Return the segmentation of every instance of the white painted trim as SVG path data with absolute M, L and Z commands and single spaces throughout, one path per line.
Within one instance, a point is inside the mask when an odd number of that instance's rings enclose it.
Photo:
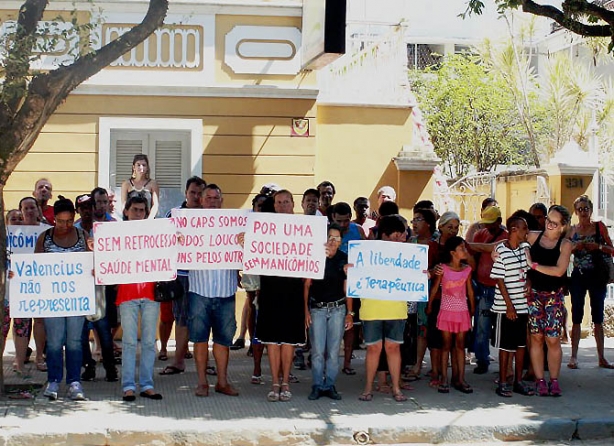
M 213 14 L 236 15 L 275 16 L 302 17 L 302 0 L 273 0 L 256 3 L 252 0 L 172 0 L 169 5 L 169 13 L 178 14 Z M 95 3 L 95 9 L 100 8 L 106 12 L 132 12 L 143 13 L 147 10 L 148 0 L 104 0 Z M 51 0 L 47 11 L 71 11 L 75 9 L 75 2 L 71 0 Z M 17 11 L 23 4 L 23 0 L 3 0 L 2 9 Z M 77 2 L 77 9 L 84 11 L 92 10 L 92 2 Z
M 374 102 L 370 103 L 365 101 L 361 101 L 351 102 L 353 101 L 340 102 L 318 101 L 318 106 L 337 107 L 345 107 L 376 108 L 399 109 L 410 109 L 416 106 L 418 104 L 409 102 L 405 104 L 394 103 L 390 102 L 380 102 L 382 103 Z
M 190 175 L 202 176 L 203 137 L 203 122 L 199 119 L 150 118 L 118 117 L 99 117 L 98 171 L 98 186 L 109 188 L 111 132 L 113 130 L 133 130 L 137 131 L 156 130 L 173 130 L 186 131 L 190 132 L 190 157 L 189 162 L 191 173 Z
M 283 88 L 263 86 L 242 86 L 212 87 L 171 87 L 143 86 L 93 85 L 80 84 L 70 95 L 90 95 L 139 96 L 170 97 L 200 97 L 223 98 L 260 98 L 283 99 L 316 99 L 319 92 L 316 88 L 309 89 L 303 88 Z

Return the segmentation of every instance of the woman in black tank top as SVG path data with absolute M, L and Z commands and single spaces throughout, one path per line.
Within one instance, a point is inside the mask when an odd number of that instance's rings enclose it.
M 566 311 L 564 305 L 564 288 L 572 247 L 572 243 L 566 238 L 567 228 L 570 221 L 570 213 L 564 206 L 554 205 L 548 211 L 545 230 L 541 232 L 531 232 L 528 237 L 528 241 L 531 245 L 530 252 L 530 270 L 527 275 L 530 286 L 528 298 L 530 343 L 529 348 L 536 381 L 536 392 L 541 396 L 561 396 L 561 391 L 558 381 L 562 359 L 562 352 L 560 338 L 562 333 Z M 547 357 L 551 383 L 546 383 L 544 376 L 544 341 L 548 348 Z

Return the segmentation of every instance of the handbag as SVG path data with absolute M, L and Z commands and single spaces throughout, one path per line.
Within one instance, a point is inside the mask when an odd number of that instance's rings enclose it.
M 597 250 L 592 252 L 591 252 L 594 269 L 594 277 L 597 282 L 605 287 L 606 285 L 614 282 L 614 263 L 611 255 L 602 252 Z M 599 222 L 596 222 L 596 243 L 601 244 L 605 244 L 601 231 L 601 226 Z
M 180 299 L 184 296 L 184 288 L 182 284 L 177 277 L 176 279 L 169 281 L 165 281 L 157 282 L 155 287 L 154 300 L 158 302 L 166 302 L 175 300 Z
M 105 286 L 101 285 L 95 285 L 95 302 L 96 310 L 93 314 L 85 316 L 87 320 L 91 322 L 95 322 L 105 317 L 106 313 L 106 307 Z

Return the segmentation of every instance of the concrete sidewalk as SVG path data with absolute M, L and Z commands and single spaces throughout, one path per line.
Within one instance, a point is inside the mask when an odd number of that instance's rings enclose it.
M 324 397 L 315 402 L 307 399 L 311 385 L 310 371 L 294 371 L 301 382 L 290 387 L 295 397 L 289 402 L 268 403 L 265 397 L 269 389 L 268 358 L 262 358 L 267 385 L 251 385 L 252 358 L 246 357 L 246 349 L 230 353 L 230 379 L 241 393 L 239 397 L 228 397 L 214 392 L 207 398 L 196 398 L 193 393 L 196 382 L 194 360 L 188 360 L 186 373 L 178 375 L 154 377 L 156 390 L 164 395 L 162 402 L 139 398 L 133 403 L 122 402 L 120 383 L 105 383 L 103 369 L 98 366 L 98 381 L 83 383 L 89 401 L 73 402 L 64 397 L 52 402 L 42 396 L 42 390 L 33 390 L 34 398 L 25 400 L 4 399 L 0 401 L 3 416 L 0 420 L 0 444 L 26 445 L 139 445 L 143 444 L 186 445 L 260 445 L 277 444 L 292 445 L 356 444 L 363 441 L 385 444 L 399 443 L 490 442 L 501 440 L 569 440 L 573 437 L 584 440 L 614 437 L 614 370 L 598 369 L 593 338 L 582 340 L 580 352 L 580 370 L 569 370 L 565 365 L 569 356 L 569 346 L 564 346 L 563 369 L 560 380 L 563 393 L 562 398 L 513 396 L 507 400 L 494 394 L 497 362 L 486 375 L 473 375 L 471 366 L 467 366 L 467 380 L 475 389 L 474 394 L 465 395 L 452 389 L 450 394 L 444 395 L 429 387 L 426 377 L 414 383 L 415 390 L 405 392 L 410 399 L 404 403 L 397 403 L 388 395 L 376 393 L 372 402 L 360 402 L 357 398 L 364 384 L 364 351 L 357 351 L 353 365 L 358 373 L 354 376 L 340 375 L 337 387 L 344 399 L 336 402 Z M 4 360 L 6 383 L 43 386 L 47 374 L 32 370 L 32 379 L 25 382 L 11 372 L 12 348 L 9 344 Z M 608 339 L 606 355 L 614 362 L 614 342 Z M 156 373 L 171 362 L 156 362 Z

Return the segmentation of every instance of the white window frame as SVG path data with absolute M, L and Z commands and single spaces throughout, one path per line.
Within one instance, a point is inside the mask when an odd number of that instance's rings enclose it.
M 140 131 L 166 130 L 171 131 L 187 131 L 190 135 L 190 145 L 189 156 L 190 176 L 202 177 L 203 137 L 203 122 L 199 119 L 153 118 L 113 117 L 99 117 L 98 158 L 98 187 L 110 188 L 111 136 L 111 132 L 117 130 Z

